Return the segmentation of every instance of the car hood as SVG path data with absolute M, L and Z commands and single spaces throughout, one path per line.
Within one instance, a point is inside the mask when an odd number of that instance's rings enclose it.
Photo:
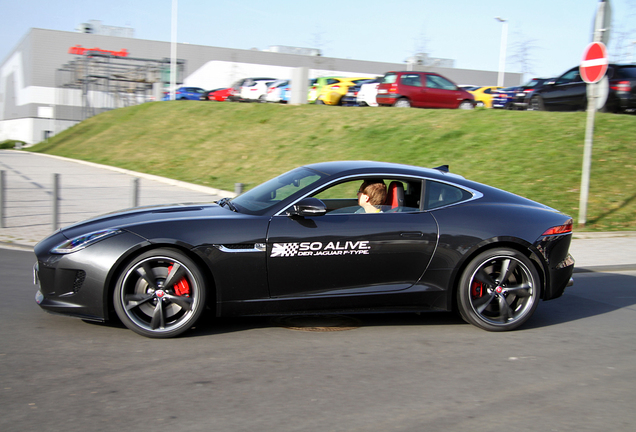
M 186 219 L 213 218 L 228 218 L 241 217 L 241 215 L 216 204 L 177 204 L 173 205 L 150 206 L 119 211 L 105 214 L 64 227 L 60 230 L 63 235 L 69 239 L 91 232 L 106 229 L 121 229 L 150 222 L 159 222 L 174 221 Z

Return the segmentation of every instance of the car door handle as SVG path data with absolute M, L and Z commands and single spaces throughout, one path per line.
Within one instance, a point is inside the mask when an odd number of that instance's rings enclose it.
M 401 237 L 414 238 L 418 238 L 423 237 L 423 233 L 421 232 L 403 232 L 399 234 Z

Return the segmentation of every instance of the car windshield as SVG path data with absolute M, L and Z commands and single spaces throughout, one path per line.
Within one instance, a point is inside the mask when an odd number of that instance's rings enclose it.
M 255 215 L 261 215 L 265 213 L 270 209 L 289 197 L 302 195 L 303 191 L 327 175 L 310 169 L 301 167 L 266 182 L 235 198 L 231 202 L 240 212 Z

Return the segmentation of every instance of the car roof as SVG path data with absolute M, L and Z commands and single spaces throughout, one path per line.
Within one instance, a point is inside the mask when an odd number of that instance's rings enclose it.
M 443 171 L 440 169 L 433 169 L 396 163 L 369 161 L 358 160 L 360 161 L 345 161 L 325 162 L 306 165 L 305 167 L 330 175 L 340 174 L 339 175 L 374 173 L 384 173 L 392 175 L 399 175 L 397 174 L 433 177 L 440 179 L 446 176 L 450 176 L 459 179 L 464 179 L 462 176 Z

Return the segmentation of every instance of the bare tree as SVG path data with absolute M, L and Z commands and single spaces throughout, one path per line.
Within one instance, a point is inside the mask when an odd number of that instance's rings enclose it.
M 620 18 L 614 14 L 613 17 L 610 45 L 609 49 L 611 61 L 616 62 L 636 62 L 636 28 L 634 24 L 636 20 L 636 0 L 627 0 L 627 12 Z
M 538 48 L 536 45 L 537 40 L 527 38 L 524 34 L 518 31 L 513 34 L 513 42 L 510 51 L 511 53 L 509 57 L 510 63 L 518 66 L 525 80 L 526 76 L 534 73 L 533 69 L 534 65 L 533 51 Z

